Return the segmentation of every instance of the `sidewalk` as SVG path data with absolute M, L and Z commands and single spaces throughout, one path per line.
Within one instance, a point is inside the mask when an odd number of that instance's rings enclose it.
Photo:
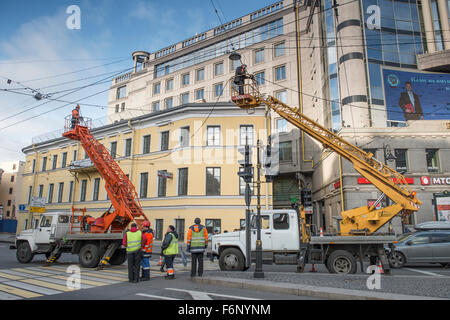
M 350 275 L 342 275 L 321 273 L 269 272 L 264 272 L 264 279 L 254 279 L 252 269 L 244 272 L 208 271 L 202 278 L 194 278 L 193 282 L 215 285 L 235 287 L 244 289 L 266 291 L 302 296 L 308 296 L 318 298 L 348 300 L 433 300 L 450 299 L 450 277 L 395 276 L 381 275 L 380 289 L 369 290 L 366 283 L 369 276 L 364 274 Z

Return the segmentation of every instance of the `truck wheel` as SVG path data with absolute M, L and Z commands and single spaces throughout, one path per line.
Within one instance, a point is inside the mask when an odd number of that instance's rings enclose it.
M 125 249 L 117 249 L 112 256 L 109 261 L 110 264 L 113 265 L 121 265 L 125 262 L 127 258 L 126 251 Z
M 238 249 L 234 248 L 228 248 L 223 251 L 220 255 L 219 260 L 219 265 L 221 270 L 224 271 L 243 271 L 245 266 L 245 263 L 243 254 Z
M 350 252 L 343 250 L 338 250 L 331 253 L 327 260 L 327 268 L 330 273 L 351 274 L 356 273 L 357 267 L 356 259 L 354 257 Z
M 79 262 L 82 267 L 89 268 L 93 268 L 98 266 L 101 257 L 100 256 L 100 251 L 98 246 L 94 244 L 88 244 L 84 246 L 80 249 L 79 256 Z
M 31 262 L 34 256 L 34 255 L 28 242 L 21 242 L 18 246 L 16 252 L 16 257 L 19 263 L 27 263 Z
M 390 267 L 393 268 L 401 268 L 405 265 L 406 261 L 405 255 L 400 252 L 396 251 L 392 251 L 388 256 L 388 259 Z

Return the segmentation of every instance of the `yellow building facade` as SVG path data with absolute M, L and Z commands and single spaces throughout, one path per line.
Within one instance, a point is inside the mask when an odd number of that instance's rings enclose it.
M 174 225 L 183 237 L 197 216 L 210 232 L 216 230 L 220 232 L 238 230 L 245 220 L 244 184 L 237 174 L 239 170 L 238 160 L 243 158 L 238 149 L 248 142 L 253 148 L 253 163 L 256 163 L 256 144 L 258 137 L 264 145 L 266 138 L 266 123 L 263 108 L 256 109 L 254 113 L 250 114 L 229 103 L 213 104 L 189 104 L 92 129 L 93 136 L 107 148 L 134 185 L 143 209 L 150 221 L 158 239 L 162 238 L 169 225 Z M 45 198 L 46 211 L 71 211 L 72 206 L 87 209 L 87 214 L 98 217 L 112 205 L 107 197 L 104 181 L 89 159 L 85 159 L 85 152 L 78 142 L 61 137 L 24 148 L 26 162 L 21 203 L 27 204 L 26 209 L 18 214 L 18 231 L 35 226 L 40 215 L 29 213 L 29 207 L 33 197 Z M 271 189 L 261 186 L 263 209 L 271 207 Z M 252 202 L 253 209 L 257 201 L 254 196 Z M 82 110 L 84 117 L 88 111 Z

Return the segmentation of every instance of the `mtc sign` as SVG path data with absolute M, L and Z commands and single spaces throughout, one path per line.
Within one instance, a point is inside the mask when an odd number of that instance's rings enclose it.
M 435 177 L 423 176 L 420 178 L 421 184 L 422 185 L 450 185 L 450 177 Z

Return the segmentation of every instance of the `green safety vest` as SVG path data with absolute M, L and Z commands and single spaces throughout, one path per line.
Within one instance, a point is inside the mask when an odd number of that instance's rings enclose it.
M 195 232 L 193 226 L 192 229 L 192 234 L 190 246 L 190 251 L 191 253 L 204 252 L 205 250 L 205 235 L 204 228 L 202 228 L 199 232 Z
M 178 254 L 178 240 L 173 233 L 169 233 L 172 235 L 172 238 L 168 248 L 166 248 L 163 252 L 164 255 L 174 255 Z
M 133 252 L 139 250 L 141 247 L 142 236 L 142 232 L 139 230 L 135 232 L 128 231 L 130 232 L 127 232 L 127 246 L 126 251 L 129 252 Z

